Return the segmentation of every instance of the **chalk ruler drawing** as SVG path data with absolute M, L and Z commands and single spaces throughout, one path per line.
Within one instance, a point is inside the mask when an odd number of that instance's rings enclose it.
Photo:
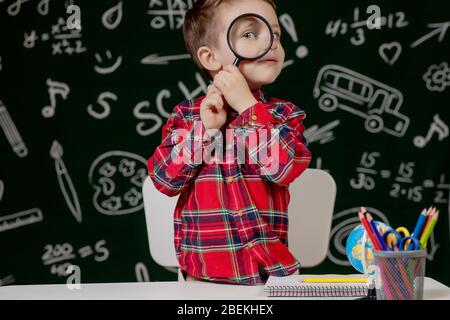
M 91 245 L 84 246 L 76 250 L 73 245 L 69 243 L 55 244 L 48 244 L 44 246 L 44 253 L 41 257 L 41 259 L 43 266 L 50 266 L 50 273 L 56 275 L 59 277 L 67 276 L 66 269 L 74 263 L 68 261 L 78 259 L 85 259 L 91 256 L 97 262 L 104 262 L 109 258 L 110 254 L 109 250 L 106 246 L 106 240 L 98 240 L 92 249 Z
M 445 139 L 449 136 L 449 128 L 447 124 L 443 121 L 440 118 L 438 114 L 436 114 L 433 118 L 433 122 L 431 123 L 430 128 L 426 136 L 425 137 L 421 136 L 420 135 L 415 137 L 413 141 L 414 145 L 419 148 L 424 148 L 428 143 L 431 139 L 434 133 L 438 134 L 438 139 L 439 141 L 443 141 Z
M 78 223 L 82 223 L 82 214 L 78 197 L 78 195 L 74 187 L 72 180 L 62 159 L 63 153 L 63 149 L 61 145 L 55 140 L 52 145 L 50 152 L 50 156 L 54 159 L 55 169 L 60 189 L 62 192 L 67 205 L 70 211 Z
M 338 35 L 346 35 L 350 33 L 350 31 L 354 31 L 353 35 L 350 39 L 351 44 L 355 46 L 359 46 L 364 44 L 366 40 L 365 30 L 367 27 L 368 20 L 364 19 L 360 21 L 360 12 L 359 8 L 354 8 L 353 15 L 353 22 L 347 22 L 340 19 L 335 21 L 331 20 L 327 25 L 325 31 L 325 35 L 328 35 L 334 38 Z M 385 16 L 380 16 L 380 24 L 382 28 L 387 29 L 398 29 L 403 28 L 409 25 L 409 23 L 406 19 L 405 12 L 399 11 L 394 13 L 390 13 Z
M 339 108 L 345 111 L 365 119 L 365 129 L 371 133 L 378 133 L 382 131 L 390 135 L 397 137 L 403 137 L 405 134 L 409 125 L 410 119 L 399 112 L 403 102 L 403 94 L 398 90 L 344 67 L 336 65 L 326 65 L 319 71 L 314 89 L 313 95 L 318 101 L 319 108 L 324 111 L 329 112 L 335 111 Z
M 295 24 L 292 18 L 289 14 L 284 14 L 280 16 L 279 17 L 279 21 L 286 31 L 290 36 L 292 38 L 293 42 L 297 44 L 299 40 L 298 34 L 296 30 Z M 309 52 L 307 47 L 303 45 L 299 46 L 298 46 L 295 53 L 297 58 L 302 59 L 306 58 L 307 55 L 308 57 Z M 284 67 L 282 68 L 285 68 L 293 64 L 295 60 L 289 60 L 284 63 Z
M 6 107 L 0 99 L 0 125 L 9 143 L 16 155 L 22 158 L 28 156 L 28 150 L 19 133 L 17 129 L 15 124 L 11 118 Z
M 30 0 L 15 0 L 8 6 L 7 11 L 8 15 L 13 16 L 17 16 L 20 12 L 23 4 L 27 2 L 30 2 Z M 38 3 L 36 8 L 38 13 L 43 16 L 47 15 L 49 11 L 49 4 L 50 0 L 40 0 Z M 1 0 L 0 3 L 2 2 Z M 32 1 L 35 2 L 37 1 Z
M 141 262 L 138 262 L 135 266 L 135 271 L 137 282 L 150 282 L 150 280 L 149 273 L 145 264 Z
M 334 140 L 335 139 L 334 132 L 331 130 L 340 125 L 340 120 L 335 120 L 326 125 L 321 128 L 317 125 L 310 127 L 304 131 L 304 136 L 309 144 L 319 141 L 321 145 L 322 144 L 325 144 Z
M 38 40 L 45 42 L 50 41 L 52 49 L 52 55 L 61 55 L 65 54 L 70 56 L 74 54 L 80 54 L 86 52 L 87 48 L 83 47 L 81 30 L 75 29 L 75 28 L 71 30 L 67 28 L 66 21 L 60 17 L 56 24 L 52 25 L 50 32 L 46 32 L 39 35 L 33 30 L 24 33 L 24 37 L 23 46 L 28 49 L 31 49 L 35 47 Z
M 171 30 L 180 29 L 183 24 L 186 11 L 192 8 L 194 0 L 165 0 L 167 1 L 159 0 L 150 0 L 149 5 L 148 15 L 152 16 L 150 26 L 154 29 L 158 30 L 166 27 L 168 25 Z
M 397 61 L 400 56 L 402 51 L 402 47 L 400 43 L 398 42 L 393 42 L 391 43 L 386 43 L 382 44 L 379 48 L 379 54 L 383 60 L 385 62 L 389 65 L 393 65 Z
M 351 266 L 346 254 L 346 239 L 353 229 L 361 223 L 357 215 L 357 213 L 360 207 L 355 207 L 340 212 L 333 215 L 333 226 L 330 235 L 330 241 L 329 250 L 327 256 L 331 261 L 337 265 L 344 266 Z M 389 222 L 385 214 L 376 208 L 366 207 L 366 208 L 372 215 L 374 219 L 389 225 Z
M 23 211 L 9 215 L 4 216 L 0 216 L 0 232 L 1 232 L 21 227 L 27 225 L 39 222 L 43 220 L 43 216 L 42 211 L 38 208 L 35 208 Z
M 104 27 L 110 30 L 112 30 L 116 28 L 121 22 L 123 14 L 123 8 L 122 1 L 119 1 L 116 5 L 106 10 L 102 16 L 102 23 Z
M 16 280 L 15 279 L 13 275 L 9 275 L 3 278 L 0 277 L 0 287 L 3 286 L 11 285 L 11 284 L 15 283 Z
M 432 38 L 437 35 L 439 35 L 438 40 L 439 43 L 441 43 L 445 36 L 449 27 L 450 27 L 450 21 L 445 21 L 447 22 L 434 23 L 428 24 L 427 27 L 433 29 L 433 30 L 420 38 L 414 42 L 409 47 L 414 48 L 418 46 Z
M 129 152 L 121 151 L 111 151 L 103 154 L 95 159 L 90 168 L 88 176 L 91 185 L 95 191 L 93 197 L 93 204 L 97 211 L 103 214 L 112 216 L 129 214 L 137 212 L 143 208 L 142 186 L 148 174 L 146 164 L 146 160 L 140 156 Z
M 109 66 L 105 67 L 107 66 L 102 67 L 97 65 L 94 66 L 94 70 L 99 74 L 109 74 L 114 72 L 119 68 L 122 63 L 122 56 L 118 56 L 114 62 Z M 100 64 L 103 64 L 104 62 L 103 58 L 97 53 L 96 52 L 95 57 L 96 61 Z M 106 61 L 112 61 L 113 59 L 112 55 L 109 49 L 106 52 Z
M 49 77 L 46 81 L 48 88 L 48 92 L 50 100 L 50 105 L 48 106 L 43 107 L 42 112 L 43 117 L 48 118 L 53 117 L 55 113 L 56 107 L 56 95 L 60 95 L 65 101 L 67 99 L 69 92 L 70 94 L 70 89 L 68 85 L 62 82 L 52 81 Z
M 423 76 L 423 80 L 425 81 L 427 89 L 433 92 L 443 92 L 446 88 L 450 86 L 450 69 L 447 62 L 443 62 L 439 65 L 431 65 Z

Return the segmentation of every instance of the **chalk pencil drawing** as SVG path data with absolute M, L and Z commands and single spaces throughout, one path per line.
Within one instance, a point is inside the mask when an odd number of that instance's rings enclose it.
M 426 136 L 425 137 L 420 135 L 416 136 L 413 141 L 414 145 L 419 148 L 424 148 L 428 143 L 431 139 L 434 133 L 436 133 L 438 138 L 438 141 L 442 141 L 448 137 L 449 135 L 449 128 L 447 124 L 443 121 L 442 121 L 437 113 L 433 117 L 433 121 L 430 126 L 430 128 Z
M 143 183 L 147 177 L 146 160 L 139 155 L 123 151 L 109 151 L 96 158 L 91 165 L 88 176 L 89 182 L 94 190 L 94 194 L 92 199 L 95 209 L 102 214 L 113 216 L 130 214 L 137 212 L 143 208 L 143 199 L 141 191 Z
M 102 16 L 102 22 L 103 26 L 107 29 L 112 30 L 118 27 L 118 26 L 121 22 L 123 15 L 123 2 L 121 1 L 120 0 L 117 4 L 105 11 L 103 15 Z
M 304 136 L 306 139 L 308 144 L 310 144 L 319 141 L 321 145 L 322 144 L 325 144 L 330 142 L 334 140 L 335 138 L 334 134 L 333 129 L 340 125 L 340 120 L 335 120 L 326 125 L 321 128 L 317 125 L 312 126 L 308 128 L 304 131 Z
M 69 87 L 66 83 L 54 81 L 49 78 L 46 81 L 48 88 L 48 92 L 50 99 L 50 105 L 48 106 L 43 107 L 42 112 L 43 117 L 48 118 L 50 118 L 54 116 L 57 105 L 56 98 L 57 95 L 59 95 L 64 99 L 62 100 L 66 100 L 70 92 L 70 88 Z
M 438 65 L 431 65 L 423 76 L 423 80 L 425 81 L 427 89 L 433 92 L 443 92 L 446 88 L 450 86 L 450 69 L 447 62 L 443 62 Z
M 386 43 L 382 44 L 379 48 L 379 54 L 383 60 L 383 61 L 389 65 L 393 66 L 400 56 L 402 51 L 402 47 L 400 43 L 398 42 L 394 42 L 390 43 Z
M 321 110 L 328 112 L 336 111 L 339 108 L 345 111 L 358 116 L 365 120 L 365 129 L 371 133 L 379 133 L 382 131 L 395 137 L 403 137 L 408 129 L 410 119 L 399 112 L 403 102 L 403 96 L 401 92 L 396 89 L 344 67 L 336 65 L 326 65 L 319 71 L 313 93 L 314 97 L 318 100 L 318 105 Z
M 449 27 L 450 27 L 450 21 L 445 21 L 447 22 L 432 23 L 428 24 L 427 27 L 433 29 L 432 31 L 426 34 L 417 40 L 413 42 L 410 46 L 412 48 L 418 47 L 418 46 L 427 41 L 435 36 L 439 35 L 438 39 L 438 43 L 441 43 L 445 36 Z
M 360 207 L 355 207 L 336 213 L 333 217 L 333 226 L 330 235 L 330 241 L 329 250 L 327 256 L 334 264 L 342 266 L 351 266 L 346 254 L 346 239 L 353 229 L 361 223 L 357 215 L 357 213 Z M 389 225 L 389 222 L 385 214 L 376 208 L 366 207 L 367 211 L 370 212 L 374 219 Z
M 150 282 L 150 280 L 149 273 L 145 264 L 141 262 L 138 262 L 135 266 L 135 273 L 137 282 Z
M 42 211 L 38 208 L 31 209 L 12 214 L 4 216 L 0 216 L 0 232 L 6 231 L 39 222 L 43 221 L 43 216 Z
M 11 147 L 18 157 L 23 158 L 28 155 L 28 149 L 23 141 L 21 136 L 17 129 L 17 128 L 3 102 L 0 99 L 0 125 Z
M 184 54 L 165 56 L 160 56 L 156 53 L 157 54 L 151 54 L 141 59 L 141 64 L 148 65 L 167 65 L 172 61 L 186 60 L 191 58 L 191 54 Z
M 82 223 L 82 213 L 78 197 L 77 191 L 76 191 L 71 178 L 65 165 L 62 159 L 63 154 L 63 150 L 62 146 L 57 142 L 59 141 L 54 140 L 50 152 L 50 156 L 54 159 L 55 169 L 60 189 L 64 197 L 66 203 L 71 213 L 78 223 Z
M 109 103 L 106 99 L 108 99 L 114 101 L 118 101 L 118 98 L 116 94 L 111 92 L 104 92 L 99 95 L 99 96 L 97 100 L 97 104 L 100 105 L 103 110 L 101 111 L 96 111 L 92 105 L 88 105 L 87 110 L 90 115 L 94 118 L 100 120 L 107 118 L 110 115 L 111 111 L 111 107 Z
M 99 74 L 110 74 L 114 72 L 121 66 L 122 62 L 122 56 L 118 56 L 114 62 L 108 66 L 100 66 L 96 65 L 94 66 L 94 70 Z M 113 61 L 113 58 L 111 53 L 109 49 L 106 52 L 106 62 Z M 102 64 L 105 62 L 102 58 L 98 53 L 95 53 L 95 57 L 96 61 L 100 64 Z

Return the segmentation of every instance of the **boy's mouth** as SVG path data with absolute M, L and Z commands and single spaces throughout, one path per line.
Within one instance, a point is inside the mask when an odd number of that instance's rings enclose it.
M 278 61 L 274 58 L 267 58 L 265 59 L 264 59 L 257 61 L 258 63 L 269 64 L 276 64 L 277 62 Z

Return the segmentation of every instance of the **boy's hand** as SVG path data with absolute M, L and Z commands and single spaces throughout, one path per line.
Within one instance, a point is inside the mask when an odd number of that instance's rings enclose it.
M 227 115 L 226 108 L 224 108 L 224 103 L 222 99 L 221 92 L 213 85 L 209 85 L 207 91 L 207 95 L 203 100 L 200 106 L 200 116 L 204 126 L 206 130 L 211 129 L 219 129 L 226 123 Z
M 253 95 L 248 85 L 246 80 L 237 67 L 233 65 L 226 65 L 214 78 L 213 84 L 221 91 L 229 105 L 233 107 L 237 112 L 241 113 L 250 107 L 258 102 Z

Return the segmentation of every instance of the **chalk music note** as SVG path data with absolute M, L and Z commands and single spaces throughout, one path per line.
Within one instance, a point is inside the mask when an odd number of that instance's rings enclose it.
M 64 100 L 66 100 L 69 93 L 70 93 L 70 89 L 67 85 L 67 84 L 60 82 L 50 80 L 52 79 L 47 79 L 48 91 L 50 99 L 50 106 L 45 106 L 42 110 L 42 114 L 45 118 L 49 118 L 54 116 L 56 107 L 56 95 L 61 95 Z
M 443 140 L 449 136 L 449 129 L 447 125 L 440 119 L 438 114 L 436 114 L 433 118 L 434 122 L 431 125 L 426 137 L 421 136 L 417 136 L 415 137 L 413 142 L 416 147 L 420 148 L 424 148 L 428 143 L 431 139 L 434 133 L 437 133 L 439 142 Z

